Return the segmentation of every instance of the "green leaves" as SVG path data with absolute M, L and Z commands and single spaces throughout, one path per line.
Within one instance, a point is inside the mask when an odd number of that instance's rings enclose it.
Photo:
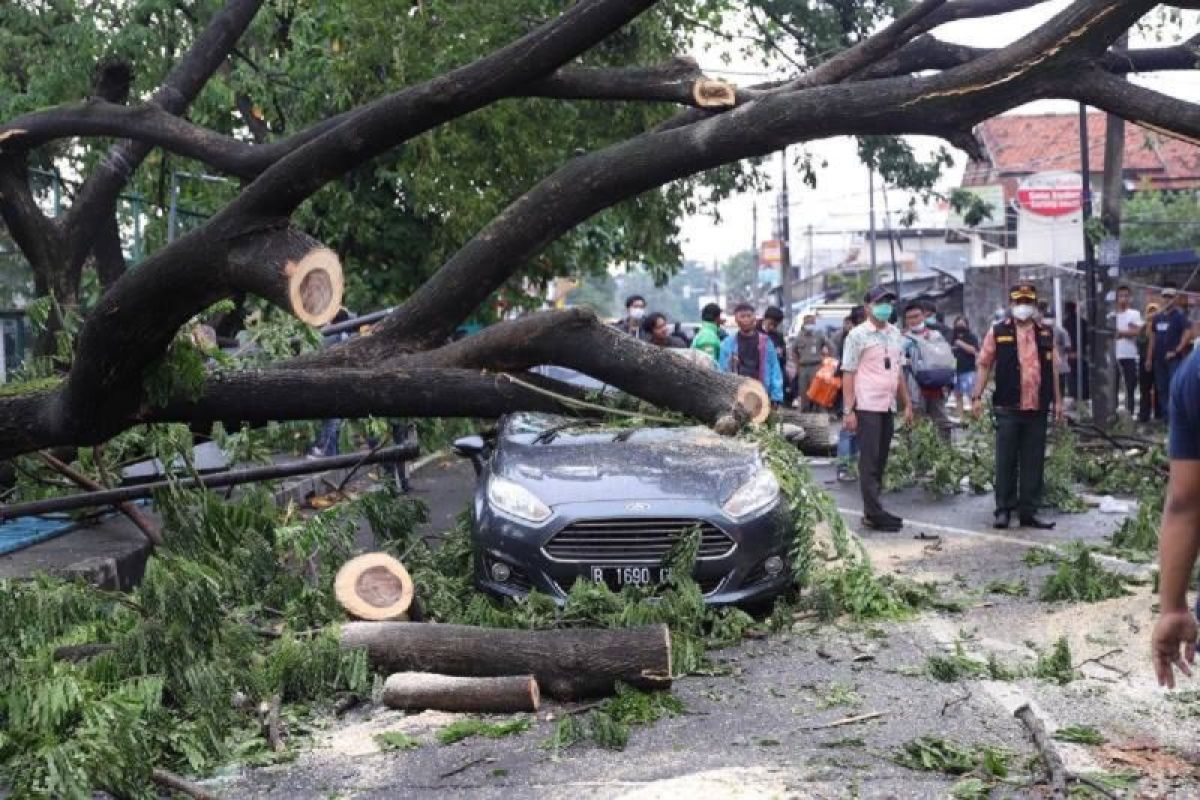
M 472 718 L 456 721 L 438 731 L 436 736 L 439 742 L 444 745 L 456 743 L 470 737 L 479 736 L 493 739 L 497 739 L 524 732 L 530 729 L 532 723 L 528 717 L 518 717 L 502 723 L 488 723 L 478 719 Z

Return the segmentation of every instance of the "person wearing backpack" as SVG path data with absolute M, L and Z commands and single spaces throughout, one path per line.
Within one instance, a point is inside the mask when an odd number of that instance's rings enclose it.
M 915 414 L 929 419 L 945 442 L 950 442 L 952 425 L 946 413 L 946 390 L 954 385 L 956 374 L 956 360 L 949 344 L 940 333 L 927 326 L 925 310 L 919 305 L 914 303 L 906 309 L 904 317 L 905 325 L 905 372 L 914 406 Z

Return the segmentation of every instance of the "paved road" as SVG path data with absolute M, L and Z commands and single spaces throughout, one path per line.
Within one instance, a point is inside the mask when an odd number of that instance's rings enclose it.
M 1130 597 L 1087 606 L 1041 604 L 1034 598 L 1050 567 L 1029 568 L 1020 560 L 1031 545 L 1060 545 L 1074 539 L 1097 541 L 1114 529 L 1120 519 L 1095 513 L 1062 518 L 1056 532 L 990 531 L 990 500 L 965 496 L 938 500 L 908 491 L 891 497 L 891 509 L 913 521 L 902 533 L 863 536 L 877 568 L 942 583 L 945 593 L 967 597 L 973 606 L 961 614 L 930 613 L 906 624 L 818 626 L 801 621 L 792 633 L 745 644 L 717 655 L 728 676 L 680 678 L 675 689 L 688 713 L 635 732 L 627 751 L 611 752 L 584 745 L 556 757 L 542 747 L 561 708 L 544 707 L 531 732 L 501 740 L 469 740 L 450 746 L 438 745 L 432 734 L 453 717 L 430 712 L 413 716 L 371 708 L 337 724 L 293 764 L 251 772 L 214 785 L 228 797 L 479 797 L 690 798 L 725 797 L 938 797 L 947 795 L 954 778 L 900 768 L 890 758 L 900 744 L 921 735 L 939 735 L 964 743 L 999 745 L 1017 754 L 1011 764 L 1019 777 L 1032 750 L 1011 711 L 1030 701 L 1051 727 L 1085 723 L 1097 726 L 1113 743 L 1107 748 L 1059 745 L 1070 767 L 1081 772 L 1124 769 L 1136 764 L 1156 776 L 1139 787 L 1160 796 L 1200 796 L 1192 768 L 1167 756 L 1165 748 L 1191 753 L 1200 701 L 1167 698 L 1155 688 L 1144 658 L 1153 598 L 1145 587 Z M 938 683 L 922 672 L 927 657 L 959 646 L 980 659 L 994 653 L 1005 664 L 1030 663 L 1036 647 L 1045 648 L 1065 634 L 1084 677 L 1063 687 L 1038 681 Z M 417 484 L 437 520 L 448 521 L 467 503 L 473 481 L 468 465 L 442 462 L 419 474 Z M 405 729 L 423 743 L 417 750 L 378 754 L 371 733 Z M 860 506 L 855 487 L 834 485 L 831 467 L 813 470 L 834 494 L 852 525 Z M 982 587 L 997 579 L 1028 582 L 1031 597 L 983 594 Z M 874 711 L 882 716 L 855 724 L 822 729 L 833 721 Z M 1040 796 L 1034 791 L 1016 788 L 1005 796 Z

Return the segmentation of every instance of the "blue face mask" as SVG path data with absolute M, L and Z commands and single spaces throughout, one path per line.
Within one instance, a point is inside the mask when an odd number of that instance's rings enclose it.
M 877 320 L 886 322 L 891 319 L 893 312 L 893 305 L 887 302 L 872 304 L 872 314 Z

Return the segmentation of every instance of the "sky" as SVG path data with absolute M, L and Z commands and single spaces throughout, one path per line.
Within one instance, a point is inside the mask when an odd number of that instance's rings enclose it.
M 812 154 L 814 163 L 827 165 L 818 171 L 818 185 L 814 191 L 801 183 L 797 169 L 789 168 L 790 220 L 793 241 L 800 239 L 809 224 L 813 227 L 815 249 L 846 247 L 851 239 L 849 231 L 866 230 L 869 218 L 869 172 L 857 159 L 855 141 L 846 136 L 788 148 L 789 164 L 804 150 Z M 711 265 L 752 246 L 754 206 L 758 210 L 758 241 L 771 237 L 775 208 L 774 191 L 756 195 L 739 195 L 716 205 L 721 219 L 715 222 L 711 210 L 685 218 L 681 229 L 684 257 Z M 1067 6 L 1070 0 L 1053 0 L 1031 8 L 980 20 L 963 20 L 937 28 L 933 35 L 948 41 L 982 47 L 999 47 L 1011 43 Z M 713 76 L 746 85 L 785 76 L 739 57 L 724 43 L 711 43 L 695 55 L 704 70 Z M 1134 77 L 1137 82 L 1178 97 L 1200 102 L 1200 74 L 1176 72 Z M 1043 101 L 1018 108 L 1013 113 L 1072 113 L 1078 108 L 1073 102 Z M 939 189 L 946 190 L 959 183 L 966 160 L 964 153 L 952 149 L 956 165 L 945 173 Z M 891 190 L 886 198 L 894 221 L 909 206 L 909 193 Z M 908 137 L 919 154 L 932 152 L 945 142 L 927 137 Z M 1149 32 L 1131 31 L 1133 47 L 1174 43 L 1176 34 L 1166 42 L 1156 42 Z M 916 224 L 944 225 L 944 213 L 933 207 L 923 210 Z M 1183 39 L 1200 30 L 1200 13 L 1185 12 Z M 883 192 L 876 186 L 876 218 L 881 230 L 884 225 Z M 767 167 L 775 185 L 780 175 L 781 158 L 776 154 Z M 792 257 L 798 261 L 807 250 L 807 244 L 797 242 Z

